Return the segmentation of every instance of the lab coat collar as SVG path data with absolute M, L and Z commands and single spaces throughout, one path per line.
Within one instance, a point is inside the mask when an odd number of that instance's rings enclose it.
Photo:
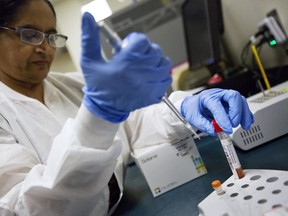
M 16 91 L 12 89 L 6 85 L 2 82 L 0 80 L 0 92 L 4 93 L 7 97 L 15 101 L 24 102 L 35 102 L 36 100 L 34 99 L 19 93 Z M 48 86 L 48 85 L 52 85 L 45 80 L 44 81 L 44 100 L 48 98 L 53 97 L 53 93 Z
M 2 82 L 0 82 L 0 87 L 1 93 L 3 93 L 8 97 L 11 99 L 18 101 L 31 101 L 32 99 L 28 97 L 17 92 L 6 85 Z

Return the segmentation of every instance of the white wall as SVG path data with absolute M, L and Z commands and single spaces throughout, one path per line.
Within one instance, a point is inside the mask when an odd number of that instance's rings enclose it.
M 65 72 L 70 72 L 77 71 L 76 67 L 72 61 L 71 57 L 67 50 L 66 49 L 62 51 L 62 49 L 60 49 L 60 50 L 56 52 L 55 60 L 51 66 L 50 71 Z
M 68 52 L 58 55 L 53 64 L 51 68 L 52 71 L 80 71 L 81 38 L 81 15 L 80 10 L 83 5 L 92 2 L 89 0 L 52 0 L 57 14 L 57 25 L 60 32 L 68 36 L 67 44 L 66 47 Z M 109 2 L 111 9 L 114 11 L 118 10 L 130 4 L 131 0 L 110 0 Z
M 225 30 L 224 39 L 234 62 L 239 63 L 240 61 L 240 56 L 242 49 L 249 39 L 252 34 L 256 32 L 258 23 L 263 19 L 270 10 L 276 8 L 285 29 L 288 33 L 288 4 L 287 0 L 222 0 L 223 14 L 224 18 Z M 69 36 L 67 43 L 67 49 L 71 58 L 66 57 L 55 62 L 55 68 L 57 69 L 56 65 L 72 65 L 74 66 L 68 69 L 74 68 L 80 71 L 79 60 L 80 62 L 81 42 L 80 43 L 81 35 L 81 17 L 80 10 L 81 6 L 90 1 L 86 0 L 59 0 L 55 2 L 55 7 L 58 17 L 58 25 L 60 32 Z M 279 48 L 271 48 L 267 46 L 264 46 L 261 52 L 261 58 L 265 67 L 271 67 L 281 65 L 288 64 L 288 56 L 285 55 L 283 50 Z M 116 10 L 129 3 L 129 0 L 123 0 L 122 4 L 117 0 L 110 0 L 110 3 L 113 10 Z M 183 56 L 183 52 L 187 52 L 182 48 L 174 51 L 175 53 Z M 185 40 L 182 38 L 175 38 L 176 43 L 177 42 Z M 61 63 L 61 61 L 72 61 L 69 63 Z
M 73 64 L 76 70 L 80 71 L 80 67 L 79 63 L 80 59 L 81 43 L 80 39 L 81 35 L 81 14 L 80 12 L 81 4 L 79 1 L 75 0 L 63 0 L 61 1 L 57 1 L 55 4 L 55 8 L 57 15 L 57 25 L 61 33 L 67 35 L 68 37 L 67 44 L 66 46 L 71 58 L 71 64 Z M 55 61 L 55 65 L 58 64 L 62 65 L 56 61 Z

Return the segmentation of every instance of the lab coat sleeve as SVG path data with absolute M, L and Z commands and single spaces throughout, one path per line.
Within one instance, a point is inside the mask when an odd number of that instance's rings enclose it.
M 161 102 L 158 104 L 152 105 L 133 112 L 125 123 L 125 128 L 129 141 L 130 145 L 132 149 L 137 149 L 142 148 L 147 146 L 158 145 L 165 143 L 170 142 L 175 139 L 184 138 L 191 134 L 191 133 L 168 107 L 165 103 Z M 191 93 L 186 92 L 182 91 L 178 91 L 172 93 L 169 97 L 170 101 L 174 104 L 179 111 L 183 100 L 187 96 L 191 96 Z
M 34 153 L 23 146 L 14 142 L 13 137 L 7 133 L 1 137 L 0 168 L 0 180 L 1 184 L 0 195 L 0 215 L 37 215 L 56 216 L 90 215 L 92 211 L 97 210 L 97 215 L 106 215 L 109 203 L 109 192 L 107 184 L 114 170 L 119 155 L 121 151 L 121 145 L 119 142 L 113 143 L 116 132 L 118 129 L 118 124 L 112 124 L 95 117 L 82 105 L 75 119 L 69 119 L 54 141 L 46 164 L 40 164 Z

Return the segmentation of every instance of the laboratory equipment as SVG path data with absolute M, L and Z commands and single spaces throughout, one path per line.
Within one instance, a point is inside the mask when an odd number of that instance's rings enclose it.
M 288 119 L 288 113 L 286 108 L 288 104 L 288 82 L 286 81 L 271 88 L 269 81 L 267 77 L 256 48 L 267 42 L 272 46 L 280 45 L 285 46 L 285 42 L 287 41 L 287 37 L 285 31 L 282 26 L 276 10 L 273 10 L 267 14 L 263 21 L 258 24 L 259 31 L 250 38 L 249 46 L 251 45 L 252 50 L 266 85 L 267 89 L 266 91 L 261 87 L 262 92 L 249 97 L 247 99 L 250 109 L 254 115 L 255 122 L 248 131 L 246 131 L 239 127 L 235 128 L 231 136 L 235 145 L 244 150 L 248 150 L 288 133 L 288 129 L 287 125 Z
M 266 86 L 268 90 L 271 88 L 268 78 L 267 78 L 265 70 L 263 66 L 257 50 L 257 47 L 261 46 L 263 43 L 268 42 L 270 46 L 283 45 L 284 47 L 287 40 L 287 37 L 284 29 L 282 26 L 276 10 L 275 9 L 270 12 L 267 15 L 258 25 L 258 32 L 250 37 L 250 41 L 252 52 L 254 56 Z M 265 94 L 261 83 L 258 79 L 258 83 L 261 89 L 263 94 Z
M 196 0 L 187 0 L 183 3 L 182 10 L 182 14 L 186 45 L 186 48 L 190 69 L 194 69 L 202 67 L 206 67 L 211 66 L 217 64 L 221 60 L 220 39 L 221 35 L 224 31 L 224 25 L 223 21 L 221 4 L 221 0 L 204 0 L 200 1 Z
M 287 36 L 285 31 L 282 25 L 276 9 L 273 9 L 273 10 L 269 12 L 265 18 L 259 23 L 258 22 L 259 36 L 260 34 L 263 38 L 263 42 L 268 42 L 270 46 L 283 45 L 287 42 Z
M 288 133 L 288 129 L 287 125 L 288 119 L 288 114 L 287 110 L 288 104 L 288 81 L 287 81 L 270 88 L 270 90 L 266 90 L 264 96 L 261 92 L 252 96 L 247 98 L 247 101 L 250 109 L 254 116 L 255 121 L 252 125 L 250 129 L 246 131 L 240 127 L 234 128 L 233 133 L 230 135 L 234 143 L 238 147 L 243 150 L 248 150 Z
M 227 159 L 231 170 L 235 178 L 236 179 L 240 179 L 244 177 L 245 175 L 243 172 L 240 162 L 234 147 L 231 137 L 222 130 L 219 126 L 215 120 L 213 120 L 212 123 L 218 136 L 224 151 L 225 155 Z
M 274 170 L 248 169 L 243 171 L 245 172 L 245 177 L 241 179 L 235 179 L 233 175 L 225 181 L 222 186 L 226 193 L 220 196 L 214 191 L 202 201 L 198 204 L 199 212 L 199 216 L 265 216 L 288 215 L 288 172 L 286 171 Z
M 121 47 L 125 46 L 125 41 L 121 42 L 121 40 L 119 36 L 103 21 L 99 21 L 98 24 L 100 28 L 101 31 L 111 44 L 115 50 L 120 50 L 121 48 Z M 162 99 L 162 100 L 170 109 L 179 119 L 185 126 L 188 130 L 190 133 L 191 131 L 193 135 L 199 139 L 201 139 L 200 138 L 193 128 L 182 115 L 168 98 L 166 94 L 165 94 Z

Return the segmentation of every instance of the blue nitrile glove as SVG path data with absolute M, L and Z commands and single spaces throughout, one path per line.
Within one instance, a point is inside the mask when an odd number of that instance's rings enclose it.
M 114 123 L 120 122 L 126 119 L 131 111 L 156 103 L 160 102 L 163 96 L 171 83 L 171 78 L 170 74 L 171 64 L 169 59 L 163 57 L 160 47 L 150 42 L 145 35 L 138 33 L 132 33 L 125 39 L 126 45 L 117 52 L 110 61 L 106 61 L 102 58 L 99 36 L 99 28 L 92 15 L 86 12 L 83 16 L 82 25 L 82 45 L 81 66 L 84 76 L 86 84 L 83 89 L 85 95 L 84 96 L 83 102 L 92 114 Z
M 186 118 L 189 123 L 197 128 L 202 131 L 210 135 L 215 135 L 213 124 L 212 126 L 211 122 L 214 118 L 224 132 L 230 134 L 233 132 L 232 128 L 237 127 L 240 123 L 244 130 L 249 129 L 251 125 L 254 121 L 254 117 L 249 108 L 246 99 L 238 92 L 234 90 L 226 90 L 215 88 L 213 89 L 205 90 L 198 94 L 194 96 L 189 96 L 185 98 L 181 105 L 181 111 L 182 115 Z

